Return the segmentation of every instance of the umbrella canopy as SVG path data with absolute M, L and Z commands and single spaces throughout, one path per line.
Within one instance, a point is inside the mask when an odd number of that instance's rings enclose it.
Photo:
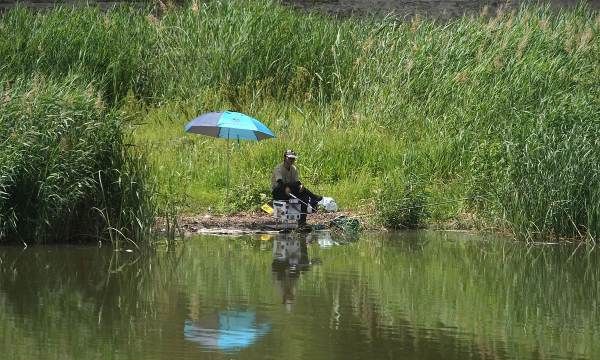
M 275 136 L 270 129 L 258 120 L 247 115 L 237 112 L 223 111 L 225 112 L 211 112 L 203 114 L 189 122 L 185 127 L 186 132 L 197 134 L 201 134 L 218 138 L 232 139 L 242 140 L 257 141 L 270 138 L 274 138 Z M 226 188 L 227 190 L 226 197 L 228 197 L 229 189 L 229 161 L 230 151 L 227 152 L 227 183 Z
M 275 137 L 271 130 L 258 120 L 242 113 L 225 111 L 226 112 L 212 112 L 206 113 L 190 121 L 185 127 L 186 132 L 205 135 L 220 138 L 256 141 Z

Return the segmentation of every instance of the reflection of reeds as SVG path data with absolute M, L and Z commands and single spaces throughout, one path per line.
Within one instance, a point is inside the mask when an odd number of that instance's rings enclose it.
M 301 152 L 301 172 L 307 182 L 339 199 L 342 205 L 372 207 L 380 179 L 401 169 L 422 178 L 434 202 L 455 198 L 486 198 L 486 202 L 464 203 L 432 210 L 433 219 L 446 220 L 464 211 L 476 211 L 492 225 L 508 226 L 521 234 L 571 236 L 583 231 L 598 236 L 597 177 L 598 153 L 589 139 L 600 130 L 597 124 L 598 30 L 598 14 L 584 7 L 553 14 L 548 8 L 526 8 L 510 13 L 500 11 L 491 17 L 461 18 L 442 25 L 417 17 L 410 23 L 400 23 L 392 18 L 332 20 L 313 14 L 302 14 L 262 1 L 207 2 L 184 10 L 165 7 L 159 17 L 146 16 L 149 12 L 123 8 L 104 14 L 92 9 L 68 10 L 62 9 L 37 15 L 22 9 L 11 10 L 2 19 L 0 43 L 0 67 L 8 80 L 24 74 L 38 73 L 59 77 L 73 71 L 100 90 L 105 106 L 140 107 L 134 115 L 147 124 L 136 130 L 136 141 L 149 147 L 162 189 L 172 190 L 187 210 L 197 211 L 223 199 L 225 150 L 223 143 L 199 137 L 180 142 L 182 124 L 200 112 L 217 109 L 232 109 L 250 113 L 265 121 L 280 137 L 265 144 L 236 144 L 232 160 L 232 181 L 247 199 L 269 191 L 266 179 L 282 148 L 293 147 Z M 562 156 L 542 157 L 559 151 Z M 103 27 L 103 31 L 79 31 Z M 542 216 L 548 206 L 555 209 Z
M 13 351 L 15 359 L 29 359 L 35 348 L 54 358 L 105 358 L 118 351 L 139 359 L 165 351 L 165 345 L 180 338 L 183 321 L 238 308 L 255 310 L 278 329 L 269 335 L 274 344 L 290 344 L 289 339 L 301 339 L 317 347 L 339 332 L 361 334 L 360 347 L 380 346 L 384 342 L 397 348 L 422 354 L 431 350 L 427 341 L 443 339 L 444 343 L 458 345 L 447 349 L 447 355 L 484 350 L 501 358 L 528 358 L 533 348 L 542 348 L 552 357 L 598 358 L 600 345 L 596 340 L 600 315 L 596 306 L 600 276 L 597 252 L 592 246 L 542 245 L 488 241 L 462 234 L 429 232 L 398 235 L 366 234 L 356 243 L 322 249 L 315 243 L 307 248 L 310 261 L 320 258 L 319 264 L 300 274 L 296 281 L 282 284 L 272 267 L 272 242 L 249 237 L 234 238 L 198 238 L 169 252 L 158 248 L 152 256 L 139 256 L 110 249 L 74 248 L 49 251 L 41 248 L 28 249 L 22 256 L 12 248 L 0 248 L 0 301 L 0 345 Z M 282 311 L 281 286 L 293 286 L 295 297 L 294 311 L 299 321 L 290 321 L 290 315 Z M 299 350 L 294 346 L 278 348 L 278 356 L 293 357 Z
M 364 239 L 356 245 L 358 251 L 335 247 L 331 261 L 323 264 L 328 269 L 344 268 L 356 264 L 355 273 L 365 277 L 356 282 L 368 284 L 373 296 L 382 300 L 378 321 L 391 326 L 397 322 L 396 314 L 405 314 L 411 326 L 431 328 L 441 323 L 448 328 L 454 327 L 480 345 L 488 347 L 495 352 L 507 352 L 509 357 L 516 357 L 530 345 L 537 344 L 554 354 L 565 354 L 575 350 L 582 357 L 595 357 L 600 348 L 589 342 L 598 331 L 595 325 L 599 318 L 593 300 L 598 290 L 598 256 L 593 247 L 582 247 L 541 245 L 528 247 L 519 243 L 471 240 L 452 234 L 435 235 L 416 234 L 414 238 L 390 239 L 396 251 L 386 249 L 387 242 L 375 236 L 369 242 Z M 366 255 L 354 258 L 355 251 Z M 504 339 L 508 343 L 498 344 L 497 339 Z M 581 330 L 578 334 L 572 332 L 573 327 Z M 378 259 L 378 264 L 371 260 Z
M 3 312 L 0 316 L 0 330 L 5 336 L 0 337 L 0 347 L 11 348 L 11 359 L 26 359 L 44 352 L 44 356 L 88 359 L 107 356 L 117 348 L 135 351 L 140 348 L 145 336 L 134 339 L 139 332 L 145 333 L 164 308 L 160 305 L 173 300 L 168 291 L 170 284 L 174 284 L 173 275 L 177 273 L 180 252 L 161 253 L 161 256 L 151 256 L 152 252 L 144 254 L 116 251 L 111 247 L 58 247 L 51 250 L 47 247 L 31 247 L 21 255 L 8 246 L 0 252 L 0 257 L 7 262 L 0 269 L 0 306 Z M 44 341 L 52 337 L 57 340 L 54 346 L 46 346 L 37 352 L 33 344 Z M 35 325 L 34 330 L 24 328 L 12 322 L 20 317 Z M 132 337 L 113 336 L 115 331 L 127 333 Z M 85 354 L 79 353 L 81 344 L 87 344 Z M 107 339 L 100 344 L 93 340 L 100 337 Z M 52 331 L 47 332 L 46 324 L 51 324 Z M 7 328 L 12 328 L 14 332 L 6 333 Z

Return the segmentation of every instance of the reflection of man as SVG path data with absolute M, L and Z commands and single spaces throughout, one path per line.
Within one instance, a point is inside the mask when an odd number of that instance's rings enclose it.
M 282 297 L 282 302 L 290 312 L 291 307 L 295 300 L 296 286 L 297 279 L 302 271 L 307 271 L 310 267 L 310 260 L 308 254 L 307 243 L 305 238 L 301 236 L 281 235 L 277 237 L 273 243 L 273 257 L 272 268 L 275 281 Z
M 306 224 L 307 203 L 314 209 L 317 209 L 317 203 L 322 200 L 322 197 L 313 193 L 300 182 L 297 168 L 294 165 L 297 156 L 295 152 L 291 150 L 285 150 L 284 155 L 283 162 L 276 166 L 273 172 L 271 180 L 273 200 L 290 200 L 290 194 L 301 200 L 301 216 L 298 225 L 302 226 Z

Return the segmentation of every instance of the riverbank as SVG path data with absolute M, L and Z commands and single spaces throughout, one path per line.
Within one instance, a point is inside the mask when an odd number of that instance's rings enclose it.
M 312 11 L 338 17 L 359 16 L 388 16 L 404 21 L 409 21 L 416 16 L 425 17 L 438 20 L 448 20 L 458 18 L 462 16 L 471 16 L 480 14 L 493 15 L 500 10 L 509 12 L 518 9 L 526 2 L 519 0 L 508 1 L 474 0 L 443 0 L 439 1 L 429 0 L 404 1 L 398 0 L 281 0 L 281 4 L 305 11 Z M 182 6 L 194 2 L 177 0 L 153 1 L 148 2 L 127 0 L 91 0 L 84 3 L 76 0 L 66 0 L 59 2 L 48 0 L 23 1 L 5 0 L 0 3 L 0 14 L 13 8 L 17 5 L 41 11 L 51 10 L 61 6 L 96 6 L 104 11 L 109 11 L 118 6 L 133 6 L 141 9 L 152 6 L 159 11 L 167 7 Z M 581 0 L 546 0 L 545 2 L 554 10 L 565 9 L 574 9 Z M 587 5 L 594 9 L 600 8 L 600 3 L 596 1 L 584 1 Z
M 98 106 L 114 116 L 122 133 L 132 135 L 122 146 L 142 154 L 134 163 L 144 175 L 144 181 L 131 181 L 115 172 L 111 186 L 149 184 L 148 190 L 117 194 L 114 205 L 143 203 L 153 216 L 136 217 L 136 206 L 112 213 L 138 224 L 157 217 L 171 218 L 185 213 L 234 213 L 254 211 L 270 197 L 269 177 L 283 150 L 291 147 L 300 155 L 297 163 L 303 183 L 317 193 L 335 198 L 340 208 L 375 215 L 380 225 L 390 229 L 421 228 L 461 220 L 461 214 L 472 214 L 487 228 L 504 229 L 523 239 L 565 238 L 570 237 L 597 238 L 600 234 L 600 126 L 597 121 L 600 106 L 597 82 L 600 70 L 599 12 L 585 6 L 559 12 L 542 7 L 527 7 L 515 12 L 499 12 L 491 16 L 465 16 L 443 24 L 419 17 L 404 23 L 391 18 L 330 18 L 320 14 L 299 12 L 266 0 L 193 3 L 186 7 L 165 8 L 160 16 L 139 9 L 121 8 L 106 12 L 90 8 L 60 9 L 39 13 L 17 8 L 0 17 L 0 65 L 5 94 L 18 81 L 34 78 L 76 79 L 84 96 L 92 92 Z M 183 125 L 203 112 L 227 110 L 241 111 L 262 121 L 275 133 L 277 138 L 258 142 L 232 142 L 184 133 Z M 4 227 L 11 224 L 13 206 L 1 207 L 31 184 L 60 195 L 65 188 L 52 171 L 43 171 L 30 178 L 12 177 L 13 183 L 0 179 L 0 205 Z M 19 203 L 23 215 L 38 212 L 38 194 L 50 194 L 46 214 L 54 217 L 52 192 L 22 191 L 34 195 Z M 50 142 L 55 152 L 71 156 L 73 142 L 56 135 Z M 23 141 L 13 136 L 12 120 L 1 123 L 8 142 L 18 148 Z M 37 92 L 28 90 L 15 102 L 31 120 L 27 97 Z M 103 213 L 103 202 L 84 202 L 85 214 Z M 113 216 L 103 217 L 103 237 L 114 236 Z M 65 171 L 65 177 L 83 185 L 85 171 Z M 103 192 L 93 189 L 81 196 L 101 201 Z M 6 159 L 17 162 L 23 152 L 15 152 Z M 53 135 L 61 122 L 47 122 Z M 65 206 L 63 214 L 74 214 L 73 207 Z M 62 117 L 60 105 L 51 112 Z M 94 171 L 107 170 L 109 162 Z M 85 33 L 79 29 L 103 29 Z M 74 193 L 67 190 L 60 200 Z M 74 102 L 69 95 L 63 103 Z
M 280 226 L 270 214 L 257 210 L 232 213 L 228 214 L 203 213 L 197 214 L 181 214 L 169 220 L 163 217 L 157 219 L 154 225 L 154 231 L 158 234 L 185 237 L 204 234 L 223 235 L 238 235 L 272 233 L 280 230 Z M 361 213 L 349 210 L 329 213 L 322 211 L 308 215 L 307 223 L 311 229 L 319 229 L 336 228 L 332 223 L 335 219 L 344 217 L 358 220 L 360 224 L 360 231 L 368 231 L 387 232 L 394 229 L 385 228 L 375 214 Z M 473 233 L 503 233 L 500 229 L 485 228 L 474 214 L 463 214 L 455 219 L 449 221 L 429 224 L 426 230 L 445 231 L 457 231 Z M 505 233 L 508 238 L 511 234 Z
M 386 21 L 335 20 L 275 7 L 234 7 L 207 10 L 200 18 L 215 18 L 215 23 L 199 23 L 209 31 L 214 27 L 225 31 L 216 48 L 230 49 L 211 52 L 216 58 L 205 58 L 200 48 L 173 31 L 166 42 L 186 56 L 175 58 L 173 64 L 187 63 L 190 56 L 205 65 L 178 66 L 183 73 L 175 91 L 185 98 L 143 108 L 135 134 L 138 145 L 147 146 L 167 205 L 185 212 L 207 212 L 209 208 L 227 213 L 254 210 L 269 196 L 269 176 L 285 148 L 293 148 L 300 156 L 297 163 L 304 183 L 318 193 L 334 197 L 341 207 L 368 213 L 372 210 L 386 228 L 424 227 L 459 221 L 461 214 L 474 214 L 484 226 L 514 233 L 519 238 L 597 236 L 600 224 L 600 210 L 591 199 L 600 196 L 597 176 L 600 153 L 593 135 L 600 132 L 594 120 L 599 108 L 593 79 L 598 70 L 597 12 L 586 8 L 558 13 L 536 7 L 492 17 L 464 18 L 443 26 L 424 19 L 405 24 Z M 181 128 L 195 116 L 214 109 L 233 109 L 261 119 L 278 137 L 257 143 L 232 143 L 184 133 Z M 196 15 L 192 13 L 173 14 L 162 20 L 163 26 L 194 30 Z M 232 29 L 225 26 L 233 19 L 248 26 Z M 194 86 L 185 84 L 205 84 L 210 78 L 221 86 Z
M 178 215 L 176 225 L 168 224 L 164 218 L 159 218 L 155 225 L 155 229 L 160 233 L 168 233 L 170 229 L 177 235 L 186 237 L 201 234 L 225 234 L 230 235 L 243 234 L 269 233 L 281 230 L 274 218 L 270 215 L 261 211 L 249 211 L 230 214 L 212 214 L 214 213 Z M 343 216 L 355 218 L 362 220 L 361 224 L 365 230 L 382 229 L 373 225 L 373 222 L 366 216 L 344 211 L 332 213 L 320 212 L 308 215 L 307 224 L 312 227 L 323 228 L 330 227 L 331 221 L 338 217 Z
M 317 11 L 336 16 L 359 16 L 370 15 L 389 16 L 403 20 L 409 20 L 416 16 L 426 17 L 439 20 L 448 20 L 465 16 L 472 16 L 482 13 L 487 15 L 494 14 L 500 10 L 509 12 L 518 9 L 526 2 L 521 0 L 511 1 L 467 0 L 444 1 L 426 0 L 407 1 L 395 0 L 282 0 L 282 3 L 307 11 Z M 574 0 L 549 0 L 545 1 L 553 10 L 574 8 L 580 1 Z M 588 1 L 589 6 L 598 9 L 600 5 L 597 1 Z

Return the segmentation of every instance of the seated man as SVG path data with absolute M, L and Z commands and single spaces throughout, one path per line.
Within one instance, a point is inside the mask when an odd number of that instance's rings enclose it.
M 290 150 L 285 150 L 283 162 L 276 166 L 272 175 L 272 194 L 274 200 L 289 200 L 292 194 L 300 200 L 301 208 L 301 216 L 298 225 L 302 226 L 306 225 L 306 216 L 308 203 L 315 210 L 319 201 L 321 201 L 322 197 L 313 193 L 305 187 L 299 180 L 297 168 L 293 165 L 297 157 L 294 151 Z

